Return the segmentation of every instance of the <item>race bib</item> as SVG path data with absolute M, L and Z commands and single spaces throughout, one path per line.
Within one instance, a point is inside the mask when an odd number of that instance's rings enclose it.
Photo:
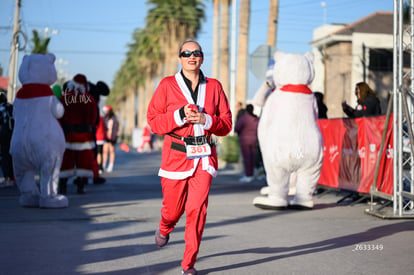
M 209 144 L 208 143 L 204 143 L 200 145 L 186 145 L 187 159 L 192 159 L 207 156 L 211 155 L 211 148 Z

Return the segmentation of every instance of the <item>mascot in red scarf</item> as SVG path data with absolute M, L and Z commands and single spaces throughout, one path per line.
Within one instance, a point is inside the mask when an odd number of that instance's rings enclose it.
M 24 207 L 59 208 L 68 207 L 68 200 L 66 196 L 57 194 L 59 174 L 65 148 L 65 137 L 57 119 L 63 116 L 64 108 L 54 94 L 50 87 L 57 79 L 57 73 L 54 65 L 55 57 L 52 53 L 47 54 L 33 54 L 24 56 L 19 72 L 19 79 L 23 86 L 18 92 L 14 101 L 14 112 L 15 126 L 11 144 L 11 151 L 15 173 L 16 183 L 20 191 L 19 204 Z M 37 184 L 35 177 L 40 172 L 40 185 Z
M 278 51 L 274 56 L 275 64 L 273 70 L 273 80 L 276 88 L 268 95 L 255 98 L 266 98 L 258 127 L 258 136 L 266 172 L 266 178 L 268 186 L 261 190 L 262 196 L 254 198 L 253 205 L 263 209 L 283 209 L 288 207 L 298 209 L 310 209 L 314 207 L 313 194 L 319 178 L 323 160 L 323 139 L 317 123 L 318 113 L 316 98 L 308 87 L 314 79 L 313 55 L 310 53 L 302 54 L 290 54 Z M 292 175 L 296 175 L 296 191 L 294 197 L 289 201 L 289 182 Z M 266 93 L 266 88 L 261 91 Z

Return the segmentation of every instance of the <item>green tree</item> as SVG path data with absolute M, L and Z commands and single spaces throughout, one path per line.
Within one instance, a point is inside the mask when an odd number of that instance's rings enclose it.
M 201 22 L 205 19 L 204 10 L 204 6 L 201 0 L 148 0 L 147 3 L 150 7 L 146 19 L 146 27 L 135 31 L 133 35 L 133 41 L 129 46 L 125 61 L 117 72 L 111 93 L 107 100 L 113 105 L 120 106 L 126 102 L 138 97 L 139 101 L 138 114 L 125 114 L 123 117 L 134 120 L 138 117 L 138 124 L 142 127 L 146 120 L 146 110 L 149 102 L 155 89 L 156 82 L 166 75 L 171 75 L 177 71 L 177 65 L 178 44 L 189 38 L 196 38 L 198 32 L 201 28 Z M 126 112 L 124 108 L 117 108 L 122 112 Z
M 148 29 L 137 29 L 133 35 L 133 43 L 129 44 L 129 49 L 127 53 L 126 59 L 116 76 L 113 90 L 108 98 L 108 102 L 112 102 L 113 105 L 118 105 L 122 102 L 129 101 L 135 102 L 139 100 L 138 112 L 131 116 L 124 115 L 129 122 L 136 126 L 142 126 L 145 119 L 145 105 L 147 94 L 146 96 L 145 88 L 146 82 L 150 81 L 155 75 L 161 61 L 159 47 L 158 47 L 156 31 L 152 28 Z M 123 107 L 121 111 L 122 112 L 126 111 Z
M 43 38 L 41 37 L 40 36 L 37 30 L 32 30 L 33 36 L 32 40 L 33 44 L 33 48 L 32 53 L 37 54 L 46 54 L 48 49 L 48 45 L 50 41 L 50 37 Z
M 146 20 L 146 26 L 160 26 L 159 35 L 159 45 L 164 54 L 164 72 L 166 75 L 170 75 L 176 72 L 178 64 L 177 65 L 178 44 L 189 38 L 196 39 L 196 34 L 201 28 L 201 22 L 205 19 L 204 8 L 204 3 L 200 0 L 148 0 L 147 2 L 150 6 L 150 8 Z
M 165 66 L 166 62 L 164 62 L 168 55 L 167 54 L 170 48 L 177 48 L 177 44 L 171 47 L 167 46 L 172 43 L 166 43 L 170 40 L 177 37 L 174 33 L 179 33 L 183 40 L 187 37 L 195 37 L 195 33 L 201 28 L 201 21 L 204 17 L 203 7 L 201 1 L 189 0 L 171 0 L 167 1 L 163 0 L 151 0 L 147 2 L 151 7 L 146 19 L 147 23 L 147 28 L 139 30 L 135 32 L 133 38 L 134 42 L 129 45 L 130 49 L 127 55 L 127 59 L 123 66 L 127 64 L 132 64 L 133 66 L 142 67 L 141 71 L 145 71 L 147 75 L 154 77 L 155 72 L 159 74 L 164 72 L 158 68 Z M 189 23 L 197 19 L 200 20 L 195 26 Z M 172 59 L 176 60 L 176 52 L 174 52 Z M 175 30 L 172 26 L 178 26 L 179 28 Z M 184 32 L 180 31 L 184 28 Z M 172 12 L 173 8 L 176 11 Z M 169 22 L 172 24 L 167 24 Z

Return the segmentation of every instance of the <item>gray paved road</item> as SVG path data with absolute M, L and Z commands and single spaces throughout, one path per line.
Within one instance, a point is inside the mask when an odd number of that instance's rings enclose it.
M 335 203 L 341 198 L 340 194 L 332 192 L 316 198 L 316 208 L 311 211 L 266 211 L 255 208 L 251 203 L 264 183 L 238 184 L 239 172 L 229 169 L 222 169 L 213 181 L 206 227 L 196 267 L 202 274 L 403 274 L 414 274 L 413 256 L 414 252 L 414 221 L 400 219 L 384 220 L 364 213 L 367 203 L 352 205 Z M 119 151 L 114 173 L 105 175 L 108 182 L 103 185 L 87 185 L 85 195 L 76 195 L 74 185 L 69 186 L 70 208 L 56 210 L 20 208 L 17 203 L 18 193 L 16 188 L 0 188 L 0 275 L 48 274 L 180 274 L 180 262 L 184 247 L 183 237 L 185 220 L 181 220 L 171 235 L 170 244 L 159 250 L 154 244 L 154 232 L 160 216 L 161 194 L 159 179 L 156 175 L 160 161 L 160 153 L 142 154 Z

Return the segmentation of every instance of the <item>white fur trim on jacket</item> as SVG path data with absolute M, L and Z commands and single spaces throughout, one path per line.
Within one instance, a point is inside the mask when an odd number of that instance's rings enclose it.
M 93 149 L 95 148 L 95 142 L 91 141 L 90 142 L 74 143 L 72 143 L 66 142 L 66 148 L 69 149 L 76 151 L 79 151 Z
M 94 178 L 93 171 L 89 170 L 79 169 L 71 169 L 69 170 L 65 170 L 60 172 L 59 176 L 62 178 L 69 178 L 77 176 L 81 177 Z
M 206 81 L 199 83 L 197 102 L 194 102 L 190 91 L 186 85 L 182 76 L 180 72 L 175 73 L 175 78 L 180 89 L 187 100 L 189 104 L 196 104 L 199 108 L 204 109 L 205 100 L 206 94 Z M 174 179 L 183 179 L 193 175 L 196 168 L 200 159 L 201 158 L 197 158 L 193 160 L 194 164 L 192 169 L 188 171 L 183 171 L 179 172 L 173 171 L 167 171 L 160 168 L 158 176 Z M 206 124 L 194 124 L 194 136 L 199 136 L 204 135 L 204 129 L 209 129 L 212 124 L 212 119 L 210 116 L 206 116 Z M 217 175 L 217 171 L 213 167 L 209 165 L 209 157 L 207 156 L 202 158 L 202 169 L 205 170 L 212 175 L 215 176 Z M 179 114 L 179 110 L 174 111 L 174 119 L 178 126 L 182 126 L 186 123 L 186 119 L 182 120 Z
M 205 113 L 206 121 L 204 125 L 203 126 L 204 129 L 207 130 L 211 128 L 212 124 L 212 117 L 209 115 Z
M 184 118 L 185 119 L 181 119 L 180 113 L 180 109 L 179 109 L 175 111 L 174 114 L 174 121 L 175 121 L 177 125 L 181 127 L 182 126 L 186 123 L 186 119 Z

